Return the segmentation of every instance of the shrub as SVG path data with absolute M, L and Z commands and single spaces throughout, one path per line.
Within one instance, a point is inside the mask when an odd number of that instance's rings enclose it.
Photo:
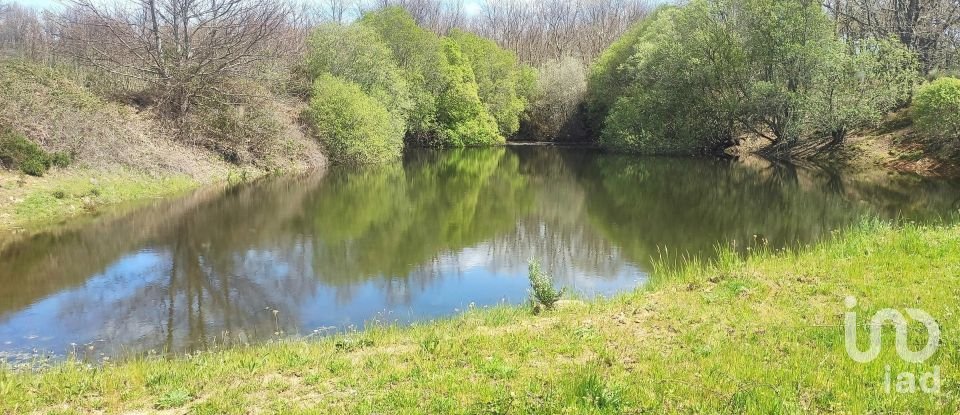
M 734 110 L 729 103 L 741 95 L 732 86 L 732 80 L 736 78 L 731 72 L 737 53 L 730 45 L 725 32 L 704 27 L 704 21 L 710 21 L 711 6 L 705 2 L 695 2 L 678 9 L 670 8 L 657 13 L 653 21 L 640 27 L 644 32 L 636 34 L 633 56 L 619 66 L 619 79 L 630 79 L 629 84 L 619 87 L 620 98 L 607 97 L 605 102 L 613 102 L 604 122 L 599 143 L 605 147 L 620 151 L 653 154 L 691 154 L 715 152 L 729 145 L 734 135 L 733 128 Z M 594 110 L 608 104 L 593 103 Z
M 915 55 L 895 39 L 873 39 L 869 38 L 852 43 L 849 47 L 838 39 L 833 42 L 834 46 L 826 48 L 821 58 L 823 66 L 815 78 L 815 87 L 809 92 L 804 110 L 808 132 L 831 136 L 835 144 L 842 142 L 848 132 L 860 128 L 877 126 L 885 114 L 908 100 L 919 80 L 919 63 Z
M 425 144 L 433 144 L 436 131 L 437 97 L 443 89 L 444 85 L 440 68 L 443 56 L 440 40 L 438 36 L 420 27 L 409 13 L 400 7 L 392 6 L 365 13 L 360 21 L 360 25 L 370 29 L 377 33 L 391 51 L 395 62 L 397 63 L 409 88 L 412 106 L 408 119 L 408 131 L 412 140 Z
M 540 305 L 547 309 L 552 309 L 562 296 L 565 290 L 555 290 L 553 286 L 553 281 L 551 277 L 542 271 L 540 263 L 534 260 L 529 263 L 528 271 L 531 290 L 531 301 L 535 306 Z
M 4 132 L 0 132 L 0 163 L 11 169 L 15 168 L 26 174 L 39 177 L 44 175 L 50 167 L 50 157 L 39 146 L 32 142 L 22 135 L 9 131 Z
M 493 41 L 468 32 L 454 30 L 449 37 L 457 43 L 465 57 L 469 60 L 478 86 L 479 97 L 491 115 L 496 119 L 501 135 L 512 136 L 519 130 L 521 117 L 527 104 L 525 92 L 528 87 L 524 84 L 528 83 L 526 68 L 519 64 L 514 54 L 500 47 Z
M 359 85 L 327 75 L 322 75 L 315 82 L 309 107 L 305 113 L 305 118 L 326 146 L 333 161 L 341 163 L 356 164 L 377 163 L 399 158 L 403 144 L 403 126 L 398 125 L 384 106 L 362 91 Z
M 537 140 L 554 140 L 563 138 L 570 133 L 569 125 L 571 120 L 575 120 L 587 89 L 586 69 L 579 59 L 567 56 L 559 60 L 548 61 L 539 68 L 539 73 L 525 124 L 525 135 Z
M 355 83 L 368 95 L 382 103 L 401 123 L 405 123 L 414 104 L 411 96 L 408 83 L 393 57 L 392 51 L 374 30 L 362 25 L 342 25 L 330 23 L 322 25 L 313 31 L 308 39 L 307 70 L 311 79 L 315 79 L 324 74 L 329 74 L 335 77 Z
M 437 119 L 439 131 L 440 145 L 447 146 L 474 146 L 501 143 L 505 140 L 500 134 L 495 120 L 480 100 L 479 92 L 469 60 L 464 56 L 456 43 L 448 39 L 442 39 L 444 57 L 440 67 L 444 80 L 444 87 L 437 101 Z
M 960 144 L 960 79 L 954 78 L 941 78 L 921 87 L 913 101 L 912 115 L 917 129 L 920 133 L 930 138 L 946 141 L 955 145 Z
M 70 153 L 64 152 L 54 152 L 50 157 L 50 162 L 54 167 L 64 168 L 68 166 L 72 163 L 72 157 Z

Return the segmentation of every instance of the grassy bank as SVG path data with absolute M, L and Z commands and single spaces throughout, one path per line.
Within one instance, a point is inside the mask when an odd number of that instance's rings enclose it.
M 19 59 L 0 58 L 0 139 L 9 138 L 0 145 L 0 239 L 9 231 L 29 230 L 61 222 L 69 218 L 97 212 L 106 206 L 172 195 L 206 184 L 220 182 L 239 177 L 249 178 L 274 172 L 307 170 L 324 166 L 326 162 L 318 142 L 303 133 L 297 120 L 298 104 L 288 97 L 265 94 L 260 101 L 248 103 L 234 111 L 207 111 L 190 122 L 192 134 L 182 134 L 155 110 L 101 91 L 89 80 L 99 74 L 65 66 L 51 67 Z M 40 156 L 67 155 L 65 166 L 48 166 L 49 170 L 30 172 L 22 169 L 23 145 L 34 147 Z M 228 135 L 229 140 L 214 140 Z
M 105 207 L 178 194 L 199 186 L 200 182 L 184 175 L 161 175 L 153 176 L 138 172 L 125 170 L 103 172 L 84 170 L 49 175 L 43 179 L 11 174 L 0 174 L 0 230 L 16 230 L 40 228 L 79 216 L 95 214 Z
M 713 413 L 956 412 L 960 407 L 956 374 L 960 360 L 956 303 L 960 292 L 960 227 L 892 226 L 872 224 L 855 229 L 834 241 L 797 252 L 761 253 L 744 260 L 728 254 L 712 265 L 693 265 L 682 271 L 660 270 L 652 288 L 597 303 L 570 302 L 535 317 L 525 308 L 472 309 L 452 319 L 405 328 L 374 324 L 364 331 L 316 341 L 284 341 L 266 345 L 197 354 L 172 360 L 141 358 L 93 369 L 75 361 L 36 373 L 0 371 L 0 411 L 7 413 L 49 412 L 71 413 L 175 410 L 170 413 L 622 413 L 677 412 Z M 943 335 L 939 351 L 923 364 L 907 364 L 897 357 L 889 334 L 879 359 L 867 364 L 856 363 L 845 353 L 843 328 L 844 298 L 854 295 L 861 326 L 880 308 L 921 308 L 937 318 Z M 886 394 L 883 381 L 889 364 L 894 381 L 900 372 L 927 373 L 938 367 L 942 383 L 939 394 Z M 910 335 L 915 351 L 927 340 L 921 327 L 914 322 Z M 865 328 L 859 346 L 865 348 Z

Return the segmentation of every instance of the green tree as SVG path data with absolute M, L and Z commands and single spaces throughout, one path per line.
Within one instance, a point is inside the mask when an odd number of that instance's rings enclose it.
M 833 144 L 840 144 L 851 130 L 878 125 L 885 114 L 908 100 L 919 80 L 919 63 L 915 55 L 895 39 L 876 39 L 868 38 L 854 43 L 849 47 L 838 40 L 821 57 L 822 67 L 814 81 L 808 100 L 808 107 L 804 109 L 809 130 L 814 134 L 830 135 Z
M 306 118 L 327 148 L 333 160 L 340 163 L 359 164 L 378 163 L 399 158 L 403 145 L 403 125 L 398 125 L 392 115 L 380 102 L 366 94 L 358 84 L 336 78 L 328 74 L 323 74 L 314 83 L 313 96 L 305 113 Z
M 920 88 L 913 101 L 912 115 L 918 131 L 927 137 L 945 141 L 954 145 L 960 145 L 960 79 L 945 77 L 936 80 Z
M 479 96 L 489 112 L 496 119 L 501 135 L 508 137 L 518 133 L 521 117 L 527 105 L 525 92 L 527 79 L 524 70 L 513 53 L 498 46 L 494 41 L 460 30 L 454 30 L 450 35 L 451 39 L 456 42 L 463 54 L 470 62 L 478 87 Z
M 739 51 L 732 43 L 730 33 L 717 26 L 709 24 L 715 11 L 712 4 L 705 2 L 695 2 L 683 8 L 662 10 L 637 39 L 632 56 L 618 68 L 631 80 L 615 100 L 606 118 L 600 140 L 602 145 L 616 150 L 659 154 L 685 154 L 715 152 L 730 145 L 734 136 L 734 124 L 740 97 L 735 88 L 736 70 L 742 59 Z
M 356 83 L 365 93 L 385 106 L 401 124 L 405 124 L 413 105 L 409 87 L 402 71 L 394 60 L 392 52 L 376 32 L 362 25 L 342 25 L 330 23 L 321 25 L 312 32 L 308 39 L 307 70 L 312 80 L 325 74 L 329 74 L 341 79 Z
M 501 143 L 505 140 L 499 133 L 496 121 L 480 100 L 479 91 L 469 60 L 463 54 L 455 41 L 448 39 L 442 39 L 444 58 L 440 66 L 443 76 L 444 88 L 438 97 L 438 113 L 439 135 L 443 145 L 460 146 L 473 146 Z
M 470 59 L 464 55 L 458 44 L 450 39 L 442 38 L 418 26 L 409 13 L 398 7 L 386 7 L 364 15 L 360 24 L 376 31 L 386 43 L 409 85 L 413 102 L 413 107 L 408 123 L 408 139 L 416 144 L 432 146 L 463 146 L 486 145 L 503 142 L 496 120 L 481 101 L 480 92 Z
M 586 102 L 588 115 L 591 126 L 597 131 L 601 131 L 603 121 L 619 97 L 624 96 L 625 88 L 633 82 L 632 71 L 624 70 L 624 66 L 635 55 L 637 46 L 643 39 L 650 25 L 657 20 L 657 16 L 665 10 L 676 8 L 673 6 L 663 6 L 658 8 L 648 17 L 637 22 L 601 54 L 590 68 L 588 81 Z
M 765 138 L 777 148 L 794 146 L 801 138 L 831 136 L 836 143 L 842 142 L 848 131 L 876 123 L 886 112 L 907 100 L 916 78 L 916 58 L 892 41 L 865 40 L 849 45 L 838 39 L 819 3 L 806 0 L 696 0 L 682 7 L 661 9 L 648 21 L 638 25 L 601 57 L 591 74 L 589 106 L 596 126 L 602 117 L 601 145 L 618 150 L 651 153 L 689 153 L 716 152 L 735 144 L 744 133 Z
M 419 144 L 436 145 L 436 137 L 437 95 L 443 90 L 443 76 L 440 68 L 444 57 L 439 37 L 419 27 L 410 14 L 400 7 L 387 7 L 364 14 L 359 23 L 377 33 L 391 51 L 394 59 L 400 68 L 409 87 L 412 104 L 411 112 L 408 121 L 408 138 Z

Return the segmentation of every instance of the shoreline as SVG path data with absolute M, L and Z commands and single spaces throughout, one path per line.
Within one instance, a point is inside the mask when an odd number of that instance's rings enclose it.
M 806 249 L 759 253 L 743 258 L 729 252 L 712 264 L 692 262 L 680 270 L 657 269 L 652 287 L 598 301 L 572 302 L 536 316 L 526 307 L 500 307 L 467 310 L 458 316 L 405 327 L 372 324 L 360 331 L 314 340 L 293 340 L 198 353 L 170 359 L 148 356 L 95 368 L 74 360 L 35 372 L 0 370 L 0 383 L 9 394 L 0 405 L 0 411 L 31 412 L 54 410 L 161 413 L 169 410 L 217 413 L 288 410 L 346 413 L 425 411 L 438 413 L 507 412 L 621 413 L 634 411 L 766 413 L 772 411 L 828 413 L 838 411 L 933 412 L 958 410 L 960 403 L 954 393 L 885 395 L 882 384 L 885 366 L 898 372 L 941 370 L 949 391 L 960 363 L 954 353 L 939 353 L 921 365 L 900 361 L 891 347 L 874 362 L 861 365 L 845 354 L 842 320 L 845 296 L 856 296 L 862 321 L 881 308 L 919 307 L 939 319 L 946 343 L 960 328 L 947 317 L 960 273 L 960 225 L 893 225 L 867 221 L 834 239 Z M 926 288 L 930 283 L 946 289 L 933 291 Z M 757 385 L 783 385 L 773 390 Z

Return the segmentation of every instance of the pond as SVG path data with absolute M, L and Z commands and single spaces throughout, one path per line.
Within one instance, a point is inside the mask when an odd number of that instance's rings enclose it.
M 527 261 L 537 258 L 559 283 L 583 296 L 608 295 L 634 289 L 647 281 L 653 262 L 695 255 L 708 258 L 725 244 L 741 251 L 761 243 L 775 248 L 811 244 L 867 217 L 925 221 L 952 216 L 960 207 L 960 184 L 881 172 L 850 173 L 767 163 L 703 159 L 647 158 L 605 154 L 584 148 L 518 146 L 500 148 L 410 152 L 397 164 L 359 169 L 333 168 L 324 173 L 267 179 L 222 189 L 207 189 L 182 197 L 40 234 L 7 245 L 0 253 L 0 351 L 8 361 L 39 355 L 63 356 L 75 352 L 90 360 L 134 353 L 178 353 L 299 335 L 309 336 L 361 327 L 372 320 L 402 323 L 451 315 L 465 309 L 527 300 Z

